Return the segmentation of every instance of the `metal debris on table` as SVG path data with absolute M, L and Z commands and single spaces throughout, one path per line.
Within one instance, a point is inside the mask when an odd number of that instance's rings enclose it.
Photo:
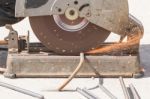
M 133 85 L 134 84 L 130 84 L 129 87 L 133 95 L 134 99 L 141 99 L 137 91 Z
M 133 95 L 133 99 L 141 99 L 137 91 L 133 85 L 134 84 L 130 84 L 129 87 L 130 91 L 131 90 L 131 94 L 129 92 L 129 91 L 126 86 L 122 77 L 120 77 L 119 80 L 122 87 L 124 93 L 125 99 L 132 99 L 132 96 L 130 95 L 132 94 Z
M 2 82 L 0 82 L 0 86 L 10 89 L 11 89 L 18 92 L 31 96 L 39 99 L 44 99 L 44 96 L 37 93 L 33 92 L 29 90 L 24 89 L 16 86 L 12 85 Z
M 88 88 L 88 90 L 91 90 L 99 88 L 108 96 L 112 99 L 117 99 L 117 97 L 112 94 L 104 85 L 103 87 L 103 81 L 104 83 L 103 78 L 99 78 L 99 82 L 98 85 L 92 88 Z
M 99 80 L 99 84 L 96 86 L 92 88 L 87 88 L 89 89 L 86 88 L 82 89 L 78 88 L 75 90 L 84 96 L 88 99 L 98 99 L 100 98 L 96 96 L 91 93 L 90 90 L 93 90 L 99 88 L 108 96 L 109 96 L 110 99 L 119 99 L 111 93 L 108 89 L 104 87 L 102 82 L 100 77 Z M 131 93 L 129 93 L 129 91 L 126 86 L 122 77 L 119 77 L 119 79 L 124 95 L 125 99 L 141 99 L 137 91 L 133 85 L 134 84 L 130 84 L 129 87 L 130 91 L 131 89 Z
M 88 92 L 82 89 L 78 88 L 76 90 L 79 93 L 88 99 L 98 99 L 96 96 L 93 95 L 94 94 L 88 93 Z M 99 98 L 100 99 L 100 98 Z
M 119 78 L 119 79 L 121 86 L 122 87 L 125 98 L 126 99 L 131 99 L 130 96 L 130 95 L 124 82 L 122 77 Z
M 99 88 L 112 99 L 117 99 L 108 89 L 103 86 L 104 85 L 99 84 Z
M 91 92 L 85 88 L 83 89 L 82 90 L 82 91 L 90 95 L 96 99 L 101 99 L 95 95 Z

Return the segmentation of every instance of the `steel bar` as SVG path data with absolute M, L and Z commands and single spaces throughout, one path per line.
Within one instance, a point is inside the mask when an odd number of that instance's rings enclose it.
M 99 88 L 112 99 L 117 99 L 110 91 L 103 86 L 104 85 L 99 84 Z
M 77 87 L 76 91 L 88 99 L 95 99 L 97 98 L 93 97 L 90 95 L 84 92 L 82 89 L 78 88 Z
M 62 91 L 63 88 L 74 78 L 81 68 L 83 64 L 85 59 L 84 58 L 84 53 L 80 53 L 80 61 L 77 67 L 74 71 L 64 83 L 60 86 L 58 90 L 61 91 Z
M 107 89 L 103 86 L 103 79 L 101 78 L 99 78 L 99 82 L 98 85 L 92 88 L 87 89 L 90 90 L 91 90 L 99 88 L 107 95 L 112 99 L 117 99 L 117 97 L 116 97 Z
M 130 99 L 130 96 L 124 82 L 122 77 L 119 78 L 119 79 L 121 86 L 122 87 L 125 98 L 126 99 Z
M 133 95 L 134 99 L 141 99 L 134 86 L 132 85 L 134 84 L 130 84 L 129 87 L 130 88 Z
M 12 85 L 2 82 L 0 82 L 0 86 L 13 90 L 27 95 L 40 99 L 44 99 L 44 96 L 37 93 L 35 93 L 31 91 L 25 89 Z
M 88 90 L 86 89 L 82 89 L 82 91 L 86 93 L 95 99 L 101 99 L 97 97 L 92 93 Z

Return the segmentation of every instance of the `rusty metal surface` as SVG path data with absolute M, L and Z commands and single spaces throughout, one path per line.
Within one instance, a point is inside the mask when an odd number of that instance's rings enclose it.
M 53 17 L 47 16 L 43 16 L 45 17 L 34 17 L 30 18 L 30 22 L 33 30 L 36 35 L 39 39 L 46 47 L 55 52 L 61 54 L 69 54 L 67 55 L 75 54 L 79 55 L 80 52 L 84 52 L 92 49 L 96 47 L 101 43 L 102 43 L 106 40 L 110 33 L 110 32 L 102 28 L 90 23 L 89 24 L 88 26 L 81 30 L 80 31 L 72 32 L 65 31 L 58 27 L 56 23 L 54 21 Z
M 40 94 L 34 92 L 26 89 L 24 89 L 20 87 L 13 85 L 3 82 L 0 82 L 0 86 L 5 88 L 13 90 L 17 92 L 31 96 L 38 99 L 44 99 L 44 96 Z

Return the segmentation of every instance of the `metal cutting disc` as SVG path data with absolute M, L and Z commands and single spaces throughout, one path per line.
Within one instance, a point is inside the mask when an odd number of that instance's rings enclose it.
M 63 15 L 59 16 L 55 15 L 51 16 L 46 16 L 30 17 L 30 23 L 33 30 L 36 35 L 41 42 L 48 48 L 54 52 L 58 54 L 67 55 L 79 55 L 80 52 L 83 52 L 88 51 L 95 48 L 106 40 L 110 33 L 110 31 L 108 31 L 100 27 L 88 22 L 86 19 L 82 18 L 78 18 L 74 20 L 69 20 Z

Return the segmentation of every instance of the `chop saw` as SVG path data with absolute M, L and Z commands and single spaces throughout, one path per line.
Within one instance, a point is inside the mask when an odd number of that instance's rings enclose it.
M 118 51 L 121 57 L 124 50 L 131 50 L 127 52 L 129 56 L 134 54 L 134 55 L 138 56 L 138 52 L 140 41 L 143 35 L 144 31 L 142 23 L 137 19 L 129 13 L 128 0 L 2 0 L 3 2 L 1 8 L 1 13 L 3 13 L 1 20 L 2 20 L 1 27 L 5 24 L 12 24 L 21 21 L 24 17 L 29 17 L 30 24 L 35 34 L 42 44 L 45 47 L 53 53 L 60 56 L 69 56 L 67 57 L 73 56 L 77 57 L 81 52 L 90 55 L 101 55 L 101 54 L 105 55 L 118 56 Z M 116 46 L 114 47 L 110 47 L 103 49 L 101 49 L 108 44 L 104 44 L 105 41 L 111 33 L 116 34 L 120 36 L 120 40 L 116 43 L 112 43 L 107 45 Z M 134 61 L 137 66 L 138 63 L 138 57 L 135 57 L 136 60 Z M 113 64 L 116 60 L 120 58 L 116 57 L 112 62 Z M 137 72 L 141 69 L 137 68 L 133 72 Z M 127 42 L 124 43 L 123 40 L 127 37 Z M 20 49 L 16 50 L 20 52 Z M 106 58 L 102 58 L 103 61 Z M 34 56 L 33 60 L 36 57 Z M 31 44 L 24 44 L 29 45 Z M 122 63 L 117 63 L 120 64 Z M 128 71 L 129 67 L 127 70 Z

